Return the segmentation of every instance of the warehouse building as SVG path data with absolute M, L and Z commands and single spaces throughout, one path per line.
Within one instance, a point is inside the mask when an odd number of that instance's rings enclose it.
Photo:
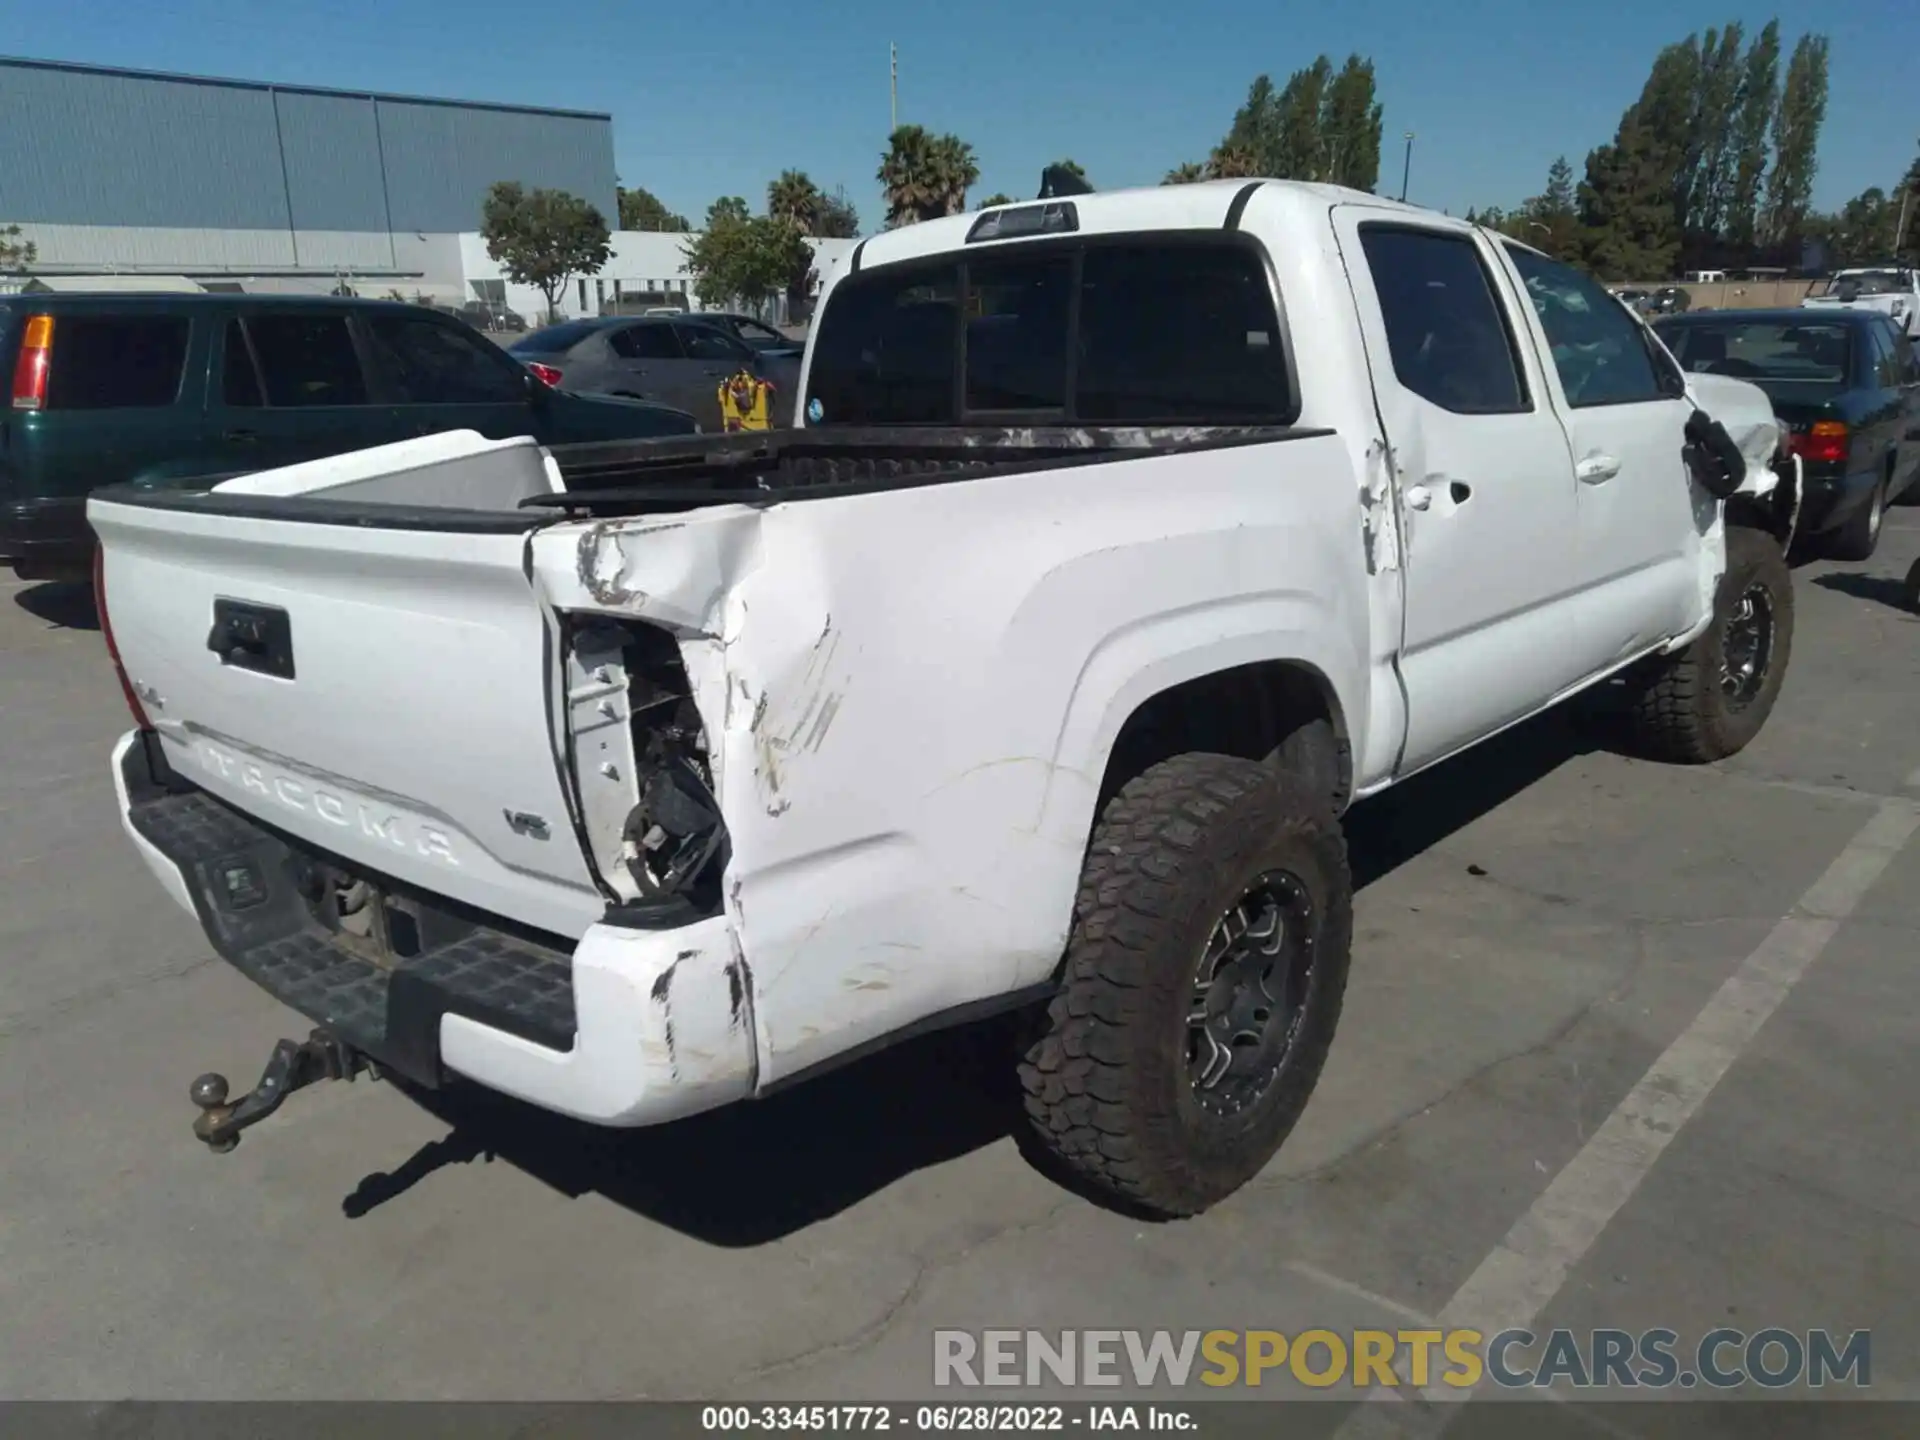
M 503 179 L 580 195 L 617 222 L 612 118 L 603 114 L 160 74 L 46 61 L 0 58 L 0 226 L 16 224 L 38 250 L 31 277 L 50 283 L 86 276 L 166 278 L 186 289 L 329 291 L 343 284 L 360 295 L 428 299 L 445 305 L 482 298 L 532 313 L 538 293 L 507 283 L 477 234 L 488 187 Z M 612 308 L 614 297 L 692 304 L 678 236 L 615 233 L 615 258 L 596 278 L 569 288 L 566 309 L 574 315 Z

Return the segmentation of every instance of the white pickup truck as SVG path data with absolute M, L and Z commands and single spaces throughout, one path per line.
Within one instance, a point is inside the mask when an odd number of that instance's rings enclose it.
M 1285 182 L 1223 182 L 1014 205 L 867 238 L 830 279 L 808 349 L 798 430 L 545 450 L 445 435 L 226 481 L 202 492 L 101 492 L 88 512 L 101 541 L 100 616 L 136 722 L 112 758 L 127 831 L 157 878 L 230 963 L 320 1026 L 236 1102 L 216 1075 L 195 1083 L 199 1137 L 220 1148 L 302 1082 L 373 1066 L 429 1087 L 458 1076 L 591 1123 L 644 1126 L 762 1095 L 901 1037 L 1005 1010 L 1032 1019 L 1015 1064 L 1038 1138 L 1115 1202 L 1167 1216 L 1202 1211 L 1265 1165 L 1307 1103 L 1333 1036 L 1349 965 L 1351 888 L 1339 814 L 1355 803 L 1612 676 L 1630 685 L 1645 743 L 1673 761 L 1708 762 L 1741 750 L 1765 722 L 1789 659 L 1794 595 L 1782 557 L 1797 494 L 1765 396 L 1742 381 L 1684 375 L 1648 329 L 1587 276 L 1482 228 L 1354 191 Z
M 1886 314 L 1903 333 L 1920 343 L 1920 270 L 1895 265 L 1842 270 L 1833 275 L 1820 291 L 1803 299 L 1801 308 L 1878 310 Z

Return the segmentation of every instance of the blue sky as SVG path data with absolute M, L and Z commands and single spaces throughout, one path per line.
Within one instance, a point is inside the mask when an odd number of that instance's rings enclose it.
M 1563 8 L 1534 0 L 1352 0 L 1324 8 L 1235 0 L 1108 0 L 1100 5 L 983 0 L 948 7 L 858 0 L 726 0 L 708 7 L 594 0 L 535 5 L 516 0 L 283 0 L 271 7 L 224 0 L 94 0 L 48 6 L 9 0 L 13 54 L 201 74 L 586 109 L 613 114 L 618 172 L 697 221 L 716 195 L 743 194 L 758 208 L 768 180 L 786 166 L 805 169 L 827 190 L 842 184 L 870 229 L 881 217 L 875 171 L 888 125 L 888 42 L 900 46 L 900 120 L 958 133 L 977 148 L 985 193 L 1034 194 L 1043 164 L 1065 155 L 1081 161 L 1098 187 L 1153 183 L 1173 164 L 1206 156 L 1258 72 L 1283 78 L 1321 52 L 1372 56 L 1385 109 L 1381 190 L 1398 192 L 1405 130 L 1416 131 L 1409 199 L 1447 209 L 1514 203 L 1539 189 L 1552 158 L 1564 152 L 1579 172 L 1587 150 L 1608 140 L 1661 44 L 1736 18 L 1752 32 L 1777 13 L 1786 45 L 1808 28 L 1831 37 L 1831 100 L 1821 143 L 1815 204 L 1828 209 L 1869 185 L 1891 186 L 1920 145 L 1920 4 L 1912 0 L 1820 0 L 1747 12 L 1710 0 L 1623 0 Z

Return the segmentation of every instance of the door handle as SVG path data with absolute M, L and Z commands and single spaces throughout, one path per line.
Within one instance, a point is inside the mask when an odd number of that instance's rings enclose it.
M 1406 491 L 1406 502 L 1409 508 L 1418 511 L 1425 511 L 1430 508 L 1432 501 L 1432 494 L 1429 488 L 1423 485 L 1413 485 Z
M 1590 484 L 1604 483 L 1618 475 L 1622 467 L 1619 460 L 1609 455 L 1595 453 L 1580 461 L 1576 467 L 1576 476 L 1579 481 Z
M 245 429 L 229 429 L 223 433 L 223 440 L 232 443 L 252 443 L 258 440 L 258 433 Z

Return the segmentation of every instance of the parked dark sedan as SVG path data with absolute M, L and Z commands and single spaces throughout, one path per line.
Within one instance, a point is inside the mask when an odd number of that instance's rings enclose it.
M 1886 507 L 1920 482 L 1920 365 L 1910 341 L 1879 313 L 1768 309 L 1659 317 L 1652 326 L 1685 370 L 1744 378 L 1764 389 L 1789 433 L 1789 446 L 1803 461 L 1806 487 L 1800 532 L 1834 558 L 1864 561 L 1877 548 Z
M 790 425 L 799 372 L 799 354 L 786 352 L 758 353 L 725 330 L 696 317 L 645 317 L 588 318 L 536 331 L 510 345 L 509 353 L 550 386 L 579 394 L 618 396 L 661 403 L 692 414 L 706 429 L 721 429 L 719 390 L 724 380 L 745 370 L 768 381 L 773 385 L 772 416 L 775 425 Z

